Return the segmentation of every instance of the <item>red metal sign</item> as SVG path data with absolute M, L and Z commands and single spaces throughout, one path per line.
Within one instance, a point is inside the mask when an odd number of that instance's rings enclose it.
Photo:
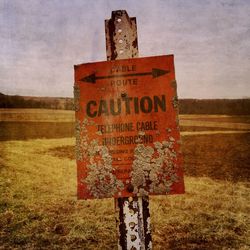
M 75 66 L 75 84 L 74 88 L 76 115 L 76 153 L 78 173 L 78 199 L 114 197 L 125 197 L 139 195 L 166 194 L 175 194 L 184 192 L 182 165 L 182 156 L 180 150 L 180 137 L 178 119 L 178 104 L 174 68 L 173 55 L 151 57 L 83 64 Z

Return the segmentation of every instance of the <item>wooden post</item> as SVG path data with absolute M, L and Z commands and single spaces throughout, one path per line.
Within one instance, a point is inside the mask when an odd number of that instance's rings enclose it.
M 152 249 L 152 242 L 150 228 L 149 201 L 148 197 L 130 197 L 128 198 L 119 198 L 115 200 L 116 210 L 119 218 L 117 221 L 119 236 L 118 249 L 127 250 L 145 250 Z M 106 45 L 107 60 L 125 59 L 138 57 L 138 48 L 137 33 L 136 18 L 134 17 L 130 18 L 125 10 L 119 10 L 115 11 L 112 11 L 111 19 L 105 21 Z

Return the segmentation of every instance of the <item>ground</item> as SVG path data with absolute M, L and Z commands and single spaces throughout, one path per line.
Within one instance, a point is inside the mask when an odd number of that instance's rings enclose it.
M 117 245 L 114 205 L 114 199 L 77 201 L 76 196 L 76 166 L 74 156 L 74 148 L 75 140 L 72 136 L 73 112 L 68 111 L 28 110 L 1 110 L 0 117 L 0 139 L 0 249 L 115 249 Z M 232 116 L 186 115 L 180 117 L 182 141 L 182 149 L 184 157 L 185 181 L 186 193 L 182 195 L 162 196 L 150 196 L 150 207 L 153 243 L 154 249 L 250 249 L 249 207 L 250 189 L 249 185 L 250 141 L 250 116 Z M 43 127 L 43 131 L 38 131 L 37 125 Z M 53 125 L 59 128 L 53 130 Z M 50 130 L 54 132 L 45 133 Z

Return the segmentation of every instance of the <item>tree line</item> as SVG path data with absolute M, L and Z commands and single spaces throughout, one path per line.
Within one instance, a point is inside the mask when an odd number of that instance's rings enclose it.
M 179 114 L 216 114 L 239 115 L 250 115 L 250 101 L 249 97 L 244 99 L 179 99 Z M 55 109 L 70 110 L 74 110 L 74 98 L 49 97 L 26 97 L 15 95 L 16 96 L 6 95 L 0 93 L 0 108 L 34 108 Z
M 6 95 L 0 93 L 0 108 L 35 108 L 54 109 L 73 110 L 74 108 L 74 103 L 73 98 L 69 98 L 45 97 L 26 97 L 15 95 L 16 96 Z

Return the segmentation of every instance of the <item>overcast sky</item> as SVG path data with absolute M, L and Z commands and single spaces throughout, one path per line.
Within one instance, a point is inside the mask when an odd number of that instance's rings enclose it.
M 180 98 L 235 98 L 250 97 L 250 0 L 131 0 L 0 0 L 0 92 L 7 94 L 72 97 L 73 81 L 74 74 L 73 65 L 82 63 L 106 60 L 104 25 L 104 20 L 111 18 L 111 10 L 126 9 L 129 15 L 137 18 L 139 49 L 140 56 L 147 56 L 171 54 L 175 55 L 176 76 L 178 87 L 178 94 Z

